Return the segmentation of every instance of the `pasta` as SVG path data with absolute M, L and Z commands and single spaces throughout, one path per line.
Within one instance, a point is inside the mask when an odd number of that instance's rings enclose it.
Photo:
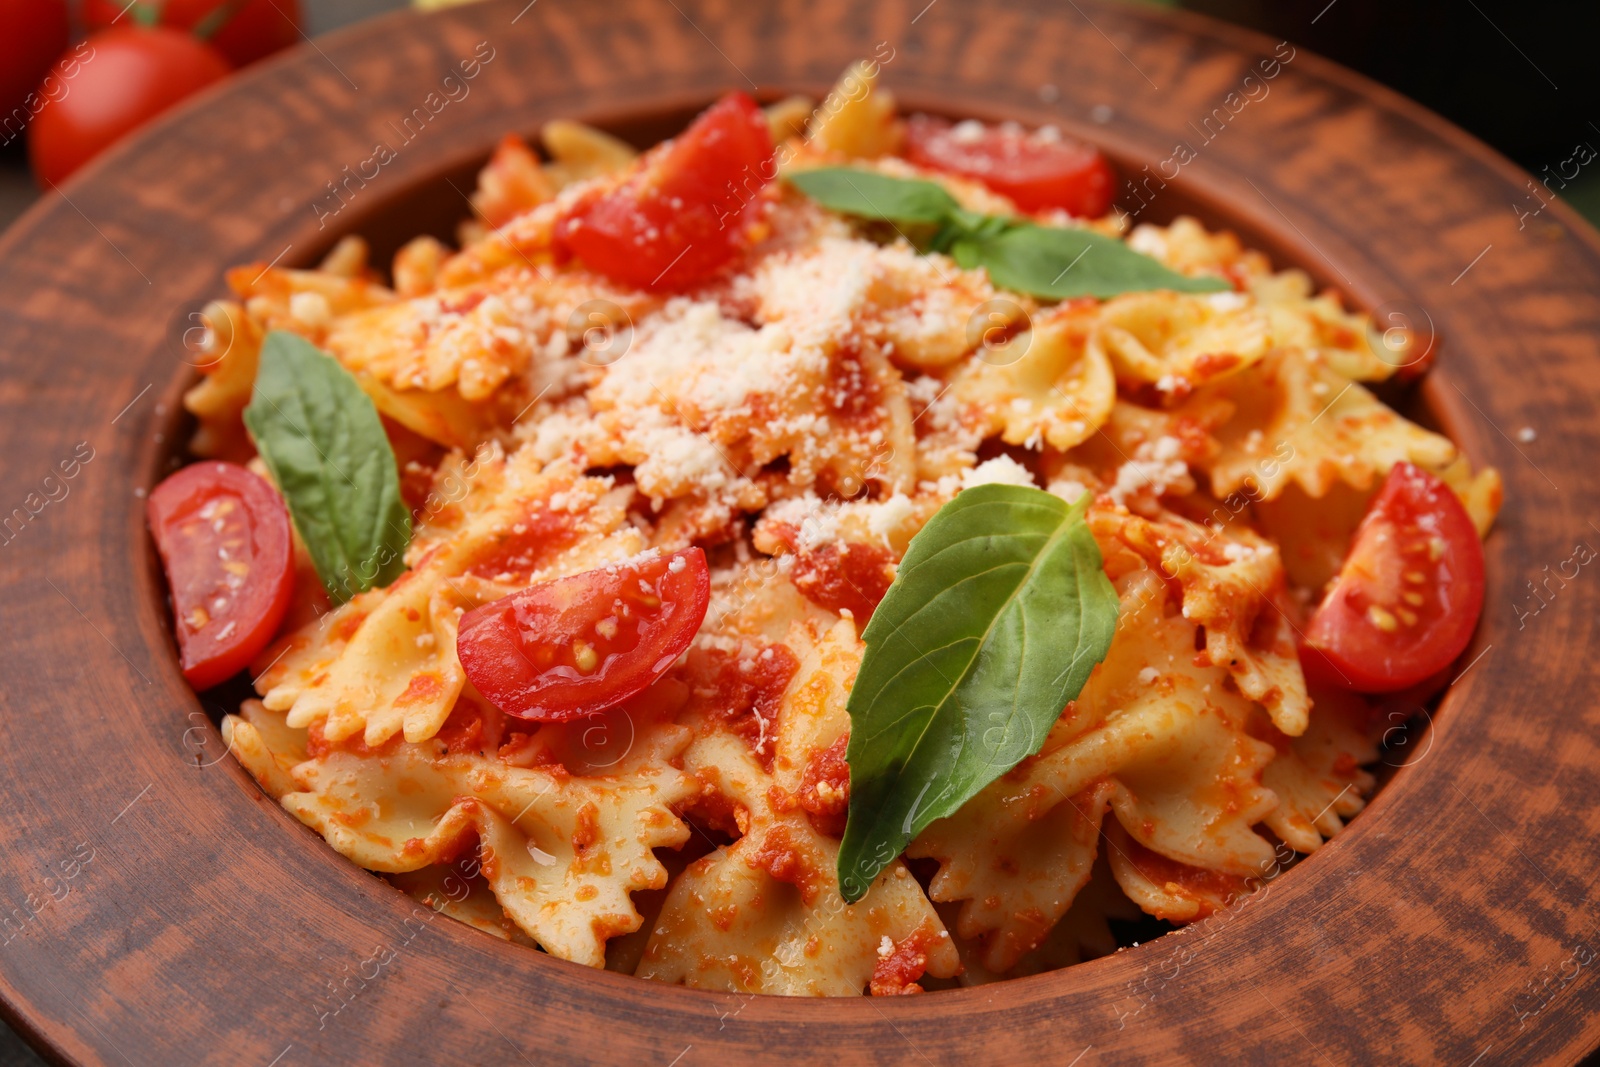
M 633 148 L 578 122 L 548 123 L 535 148 L 507 136 L 482 171 L 459 251 L 422 236 L 397 253 L 387 285 L 350 237 L 315 271 L 247 265 L 227 275 L 236 298 L 208 305 L 205 378 L 186 394 L 197 456 L 244 459 L 252 452 L 241 422 L 269 330 L 289 330 L 326 349 L 372 399 L 394 448 L 414 525 L 401 578 L 330 605 L 302 543 L 289 618 L 252 673 L 258 694 L 222 725 L 230 749 L 265 791 L 346 857 L 420 899 L 443 900 L 442 878 L 463 855 L 477 858 L 468 894 L 451 893 L 444 912 L 486 932 L 575 962 L 708 989 L 803 995 L 900 994 L 1035 973 L 1115 951 L 1111 922 L 1146 914 L 1179 925 L 1227 907 L 1281 867 L 1282 848 L 1312 853 L 1365 806 L 1377 753 L 1366 698 L 1304 673 L 1298 649 L 1315 599 L 1340 570 L 1361 516 L 1398 463 L 1437 475 L 1486 534 L 1501 500 L 1497 474 L 1474 469 L 1449 439 L 1407 421 L 1368 388 L 1397 375 L 1363 314 L 1191 218 L 1123 233 L 1118 221 L 1025 210 L 991 186 L 908 161 L 906 126 L 869 63 L 852 68 L 823 104 L 788 99 L 767 114 L 785 174 L 842 162 L 879 176 L 932 180 L 967 211 L 1111 236 L 1185 278 L 1225 279 L 1223 292 L 1156 289 L 1056 299 L 1005 289 L 984 266 L 918 247 L 893 225 L 847 218 L 778 180 L 749 189 L 749 248 L 714 279 L 672 292 L 620 282 L 557 250 L 555 236 L 575 204 L 623 187 L 643 164 Z M 850 799 L 848 699 L 865 653 L 862 632 L 917 532 L 961 491 L 991 483 L 1033 486 L 1088 505 L 1086 520 L 1120 607 L 1108 654 L 1024 759 L 921 833 L 848 904 L 836 872 Z M 457 647 L 467 613 L 552 580 L 657 558 L 696 545 L 710 560 L 709 606 L 691 644 L 641 692 L 596 715 L 532 722 L 497 707 L 470 679 Z

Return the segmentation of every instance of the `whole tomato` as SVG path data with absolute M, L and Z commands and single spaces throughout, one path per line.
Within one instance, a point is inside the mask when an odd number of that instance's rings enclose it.
M 175 29 L 193 30 L 204 20 L 220 11 L 225 20 L 209 41 L 234 67 L 240 67 L 294 44 L 301 39 L 302 17 L 298 0 L 168 0 L 159 10 L 159 24 Z M 135 10 L 122 14 L 129 0 L 84 0 L 83 17 L 90 30 L 127 25 L 135 16 Z M 154 6 L 153 0 L 138 0 L 139 6 Z M 220 10 L 237 4 L 231 12 Z
M 66 48 L 69 40 L 69 22 L 66 0 L 0 0 L 0 115 L 4 132 L 0 136 L 0 143 L 9 142 L 27 121 L 25 116 L 36 108 L 26 108 L 21 116 L 13 114 L 27 102 L 28 94 L 37 89 L 46 73 Z
M 128 26 L 105 30 L 95 35 L 51 69 L 66 91 L 48 102 L 34 119 L 29 134 L 29 157 L 35 175 L 42 184 L 58 183 L 118 139 L 192 93 L 231 73 L 226 60 L 212 47 L 185 32 L 159 27 Z

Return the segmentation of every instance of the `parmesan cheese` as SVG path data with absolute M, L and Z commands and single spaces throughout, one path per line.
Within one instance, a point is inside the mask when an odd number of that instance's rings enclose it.
M 1070 504 L 1074 504 L 1088 491 L 1086 486 L 1081 482 L 1074 479 L 1058 479 L 1049 484 L 1047 491 Z
M 1000 484 L 1030 487 L 1036 487 L 1035 479 L 1028 469 L 1009 456 L 1001 455 L 984 462 L 970 470 L 963 472 L 960 479 L 960 488 L 966 489 L 985 484 Z
M 1117 469 L 1114 483 L 1108 491 L 1112 499 L 1119 504 L 1127 504 L 1131 498 L 1145 494 L 1157 498 L 1174 491 L 1187 491 L 1192 485 L 1187 464 L 1180 459 L 1182 444 L 1176 437 L 1163 436 L 1138 447 L 1133 458 L 1124 463 Z

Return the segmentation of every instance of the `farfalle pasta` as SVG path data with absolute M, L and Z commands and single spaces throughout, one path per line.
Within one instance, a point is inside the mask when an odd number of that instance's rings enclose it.
M 437 899 L 446 869 L 472 856 L 471 892 L 451 894 L 447 915 L 570 961 L 703 988 L 798 995 L 894 995 L 1036 973 L 1114 951 L 1113 923 L 1145 915 L 1177 925 L 1211 915 L 1341 830 L 1374 790 L 1370 685 L 1305 665 L 1329 584 L 1336 599 L 1396 470 L 1415 470 L 1461 502 L 1478 542 L 1499 507 L 1499 477 L 1383 403 L 1391 382 L 1426 368 L 1387 349 L 1364 314 L 1191 218 L 1127 231 L 1115 213 L 1034 206 L 1050 189 L 963 171 L 961 161 L 995 137 L 1049 158 L 1056 131 L 904 120 L 866 63 L 814 109 L 789 99 L 726 136 L 779 144 L 770 168 L 706 193 L 710 224 L 653 278 L 655 249 L 626 264 L 608 260 L 618 202 L 653 211 L 650 190 L 689 180 L 697 128 L 645 155 L 579 123 L 550 123 L 537 149 L 508 136 L 482 172 L 458 251 L 425 237 L 402 248 L 386 281 L 349 237 L 319 270 L 247 266 L 228 274 L 236 298 L 209 304 L 205 377 L 184 398 L 199 425 L 191 449 L 205 459 L 248 461 L 253 445 L 241 422 L 272 331 L 293 332 L 334 358 L 373 402 L 411 519 L 400 576 L 332 604 L 299 531 L 285 550 L 293 591 L 251 673 L 258 694 L 222 723 L 230 749 L 265 791 L 346 857 L 420 899 Z M 961 494 L 996 484 L 1045 492 L 1078 508 L 1116 605 L 1104 656 L 1023 753 L 882 862 L 857 900 L 841 885 L 841 840 L 852 817 L 853 688 L 875 637 L 867 628 L 918 535 Z M 519 603 L 516 626 L 537 627 L 527 593 L 579 575 L 671 572 L 704 557 L 703 613 L 642 684 L 590 715 L 508 702 L 460 650 L 485 611 Z M 1429 520 L 1392 517 L 1393 538 L 1416 557 L 1352 609 L 1392 633 L 1429 612 L 1422 566 L 1445 550 Z M 995 250 L 1076 241 L 1132 272 L 1114 293 L 1075 269 L 1029 283 Z M 832 167 L 899 186 L 906 204 L 832 208 L 792 177 Z M 569 680 L 604 672 L 590 643 L 563 650 Z M 297 506 L 285 469 L 259 440 L 265 474 Z M 661 222 L 667 243 L 698 217 L 680 201 Z M 597 625 L 608 636 L 633 618 L 621 609 Z M 644 612 L 666 587 L 642 583 Z

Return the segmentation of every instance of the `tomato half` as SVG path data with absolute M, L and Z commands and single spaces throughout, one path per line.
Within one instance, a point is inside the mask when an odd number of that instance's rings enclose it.
M 1389 693 L 1415 686 L 1448 667 L 1466 648 L 1480 616 L 1484 595 L 1484 556 L 1472 519 L 1454 493 L 1437 477 L 1409 463 L 1399 463 L 1390 472 L 1357 529 L 1343 567 L 1306 628 L 1303 656 L 1311 673 L 1360 692 Z
M 34 119 L 29 134 L 29 159 L 41 183 L 59 183 L 113 142 L 203 87 L 226 76 L 231 71 L 226 61 L 213 48 L 185 33 L 165 28 L 119 27 L 96 34 L 86 42 L 93 56 L 77 59 L 76 54 L 66 57 L 51 71 L 70 87 L 68 92 L 45 105 Z
M 301 14 L 298 0 L 248 0 L 229 15 L 208 41 L 234 66 L 240 67 L 297 43 L 301 36 Z M 189 32 L 229 4 L 232 0 L 165 0 L 159 11 L 159 24 Z M 128 0 L 84 0 L 83 21 L 91 31 L 116 25 L 125 26 L 136 20 L 136 11 L 128 10 Z M 139 0 L 142 6 L 151 6 L 154 0 Z
M 273 638 L 293 595 L 293 555 L 289 515 L 283 500 L 267 481 L 239 465 L 210 460 L 186 467 L 165 479 L 148 496 L 147 516 L 170 586 L 181 664 L 186 678 L 197 691 L 212 687 L 242 670 Z
M 707 611 L 710 588 L 709 570 L 702 549 L 692 548 L 634 563 L 606 567 L 542 583 L 467 612 L 460 621 L 456 650 L 468 679 L 492 703 L 505 713 L 535 721 L 560 722 L 604 711 L 637 694 L 664 673 L 689 646 Z
M 969 120 L 958 124 L 925 115 L 914 115 L 907 123 L 906 157 L 918 165 L 978 180 L 1011 199 L 1021 210 L 1031 212 L 1058 208 L 1080 217 L 1100 217 L 1110 209 L 1116 176 L 1102 154 L 1095 147 L 1057 134 L 1053 131 L 1026 131 L 1014 124 L 992 125 Z
M 641 289 L 682 290 L 712 277 L 749 245 L 751 224 L 758 218 L 762 203 L 760 192 L 776 174 L 774 148 L 766 118 L 752 99 L 744 93 L 729 93 L 699 116 L 681 135 L 645 155 L 637 170 L 614 189 L 580 202 L 556 226 L 556 245 L 606 277 Z
M 0 118 L 5 119 L 0 144 L 9 143 L 25 120 L 15 112 L 26 103 L 31 104 L 22 114 L 30 113 L 44 96 L 42 91 L 32 103 L 27 100 L 30 93 L 42 88 L 39 84 L 69 43 L 69 15 L 65 0 L 0 0 Z

